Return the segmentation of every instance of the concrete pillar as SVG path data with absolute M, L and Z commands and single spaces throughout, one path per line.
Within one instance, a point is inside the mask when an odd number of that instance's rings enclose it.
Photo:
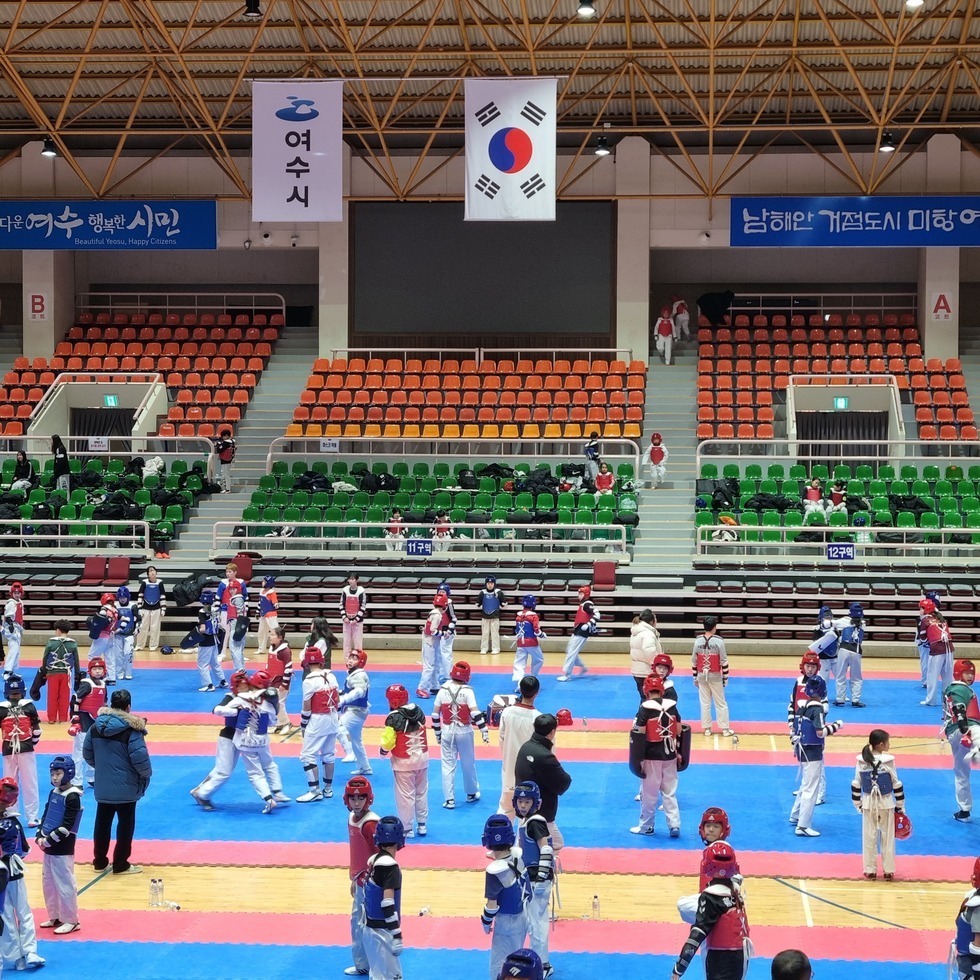
M 650 203 L 648 198 L 617 201 L 616 347 L 632 348 L 632 358 L 646 361 L 649 355 L 650 316 L 649 303 L 650 281 Z M 621 195 L 646 195 L 650 194 L 651 156 L 649 143 L 641 137 L 627 137 L 618 143 L 615 150 L 616 192 Z
M 343 222 L 323 222 L 319 224 L 318 333 L 319 345 L 318 349 L 320 357 L 330 357 L 333 349 L 346 348 L 349 343 L 349 206 L 346 202 L 343 207 Z M 344 145 L 343 158 L 343 188 L 345 196 L 349 195 L 351 154 L 349 146 Z
M 69 251 L 30 251 L 23 251 L 23 354 L 28 358 L 41 357 L 50 358 L 58 342 L 63 339 L 74 320 L 75 281 L 74 276 L 74 253 Z
M 946 359 L 959 356 L 959 320 L 960 250 L 956 247 L 929 247 L 919 249 L 918 300 L 918 316 L 925 357 Z M 959 194 L 961 190 L 961 174 L 960 170 L 961 144 L 957 136 L 950 134 L 937 134 L 929 140 L 926 150 L 926 188 L 929 195 Z

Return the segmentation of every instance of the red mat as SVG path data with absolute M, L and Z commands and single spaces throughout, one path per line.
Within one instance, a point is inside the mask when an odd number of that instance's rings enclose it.
M 342 946 L 350 943 L 350 915 L 306 913 L 250 912 L 167 912 L 146 909 L 139 911 L 103 911 L 96 914 L 82 912 L 82 931 L 57 940 L 115 942 L 123 935 L 154 943 L 239 944 L 242 936 L 249 936 L 249 942 L 281 946 Z M 759 956 L 771 956 L 783 948 L 804 946 L 811 958 L 864 961 L 859 952 L 874 953 L 877 961 L 943 963 L 949 942 L 949 930 L 918 930 L 871 926 L 869 920 L 853 916 L 853 926 L 862 925 L 861 942 L 854 942 L 854 927 L 754 927 L 751 934 Z M 558 921 L 551 933 L 550 946 L 553 952 L 603 953 L 612 950 L 636 954 L 679 951 L 689 931 L 684 924 L 567 919 Z M 479 924 L 478 908 L 467 918 L 415 917 L 403 905 L 403 933 L 406 947 L 489 950 L 489 941 Z M 406 893 L 411 886 L 407 878 Z

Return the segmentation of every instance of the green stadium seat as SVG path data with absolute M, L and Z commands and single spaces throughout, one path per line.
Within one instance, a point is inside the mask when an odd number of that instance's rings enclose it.
M 789 473 L 789 478 L 800 481 L 808 479 L 806 469 L 802 464 L 794 464 L 790 466 Z
M 866 491 L 866 486 L 864 480 L 853 478 L 847 483 L 847 492 L 849 496 L 863 496 Z
M 918 470 L 915 465 L 905 464 L 900 466 L 899 478 L 910 483 L 918 479 Z
M 817 478 L 825 482 L 829 479 L 829 471 L 827 465 L 823 464 L 814 464 L 811 468 L 810 479 Z
M 718 469 L 716 464 L 712 463 L 703 463 L 701 467 L 700 474 L 700 479 L 718 479 Z
M 894 495 L 908 495 L 910 492 L 910 487 L 906 481 L 900 479 L 896 479 L 891 482 L 889 492 Z
M 922 473 L 922 478 L 925 480 L 934 482 L 940 478 L 940 471 L 938 466 L 934 465 L 924 465 Z M 902 466 L 903 474 L 906 467 Z M 910 478 L 902 476 L 908 480 Z
M 412 467 L 412 475 L 419 479 L 427 478 L 430 474 L 430 469 L 428 464 L 424 462 L 415 462 Z
M 956 496 L 960 497 L 975 496 L 976 492 L 975 483 L 971 480 L 967 479 L 963 480 L 957 481 L 955 489 Z
M 873 470 L 871 466 L 867 464 L 859 464 L 855 470 L 855 478 L 865 481 L 871 480 L 874 476 Z
M 740 479 L 740 471 L 739 464 L 732 464 L 725 464 L 723 467 L 722 474 L 725 479 Z
M 767 468 L 766 474 L 768 478 L 780 480 L 785 479 L 785 470 L 782 464 L 770 464 Z
M 777 482 L 773 479 L 766 479 L 761 482 L 759 489 L 759 492 L 763 494 L 778 494 Z
M 284 461 L 276 461 L 272 463 L 271 474 L 277 478 L 277 479 L 289 473 L 288 464 Z
M 930 493 L 930 488 L 928 483 L 924 480 L 914 480 L 911 484 L 909 492 L 913 495 L 924 497 L 928 496 Z
M 953 485 L 952 481 L 942 479 L 936 481 L 932 491 L 937 497 L 942 496 L 951 496 L 953 493 Z M 919 491 L 913 490 L 913 494 Z
M 879 466 L 878 473 L 878 478 L 887 481 L 896 479 L 895 467 L 889 464 L 884 464 Z
M 745 478 L 757 481 L 762 480 L 762 469 L 760 464 L 747 464 L 745 471 Z
M 841 463 L 834 466 L 833 480 L 849 480 L 852 476 L 852 471 L 850 465 Z

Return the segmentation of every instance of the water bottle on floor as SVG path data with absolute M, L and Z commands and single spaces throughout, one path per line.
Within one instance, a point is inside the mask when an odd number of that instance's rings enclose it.
M 151 878 L 149 886 L 149 903 L 150 907 L 159 907 L 163 904 L 164 896 L 163 880 L 160 878 Z
M 597 894 L 593 896 L 591 909 L 592 911 L 592 919 L 597 920 L 600 918 L 600 902 L 599 897 Z

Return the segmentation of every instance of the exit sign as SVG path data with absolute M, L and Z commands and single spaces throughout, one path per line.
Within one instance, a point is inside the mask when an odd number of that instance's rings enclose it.
M 113 408 L 118 407 L 118 396 L 113 394 L 104 395 L 104 403 L 105 407 L 109 408 Z
M 833 402 L 834 411 L 842 411 L 847 410 L 849 403 L 849 397 L 844 396 L 842 397 L 834 397 Z

